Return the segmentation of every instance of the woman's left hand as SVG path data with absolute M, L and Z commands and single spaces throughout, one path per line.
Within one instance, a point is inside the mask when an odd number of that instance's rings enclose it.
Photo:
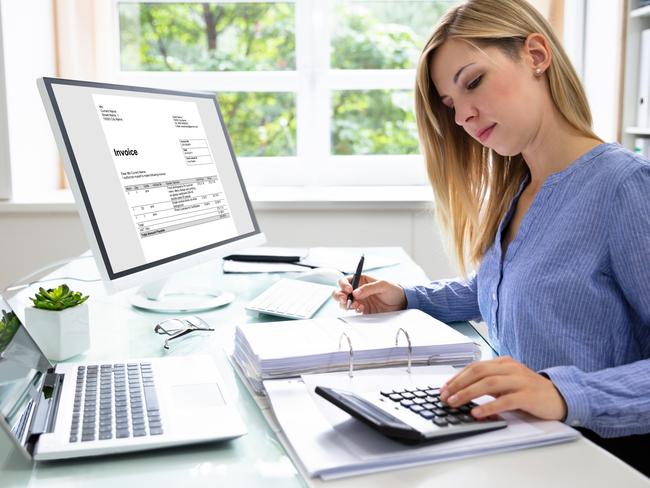
M 542 419 L 559 420 L 566 418 L 567 409 L 565 401 L 551 380 L 528 368 L 510 357 L 501 357 L 491 360 L 475 362 L 467 366 L 441 387 L 441 399 L 453 407 L 457 407 L 483 395 L 493 395 L 494 400 L 474 408 L 471 412 L 474 417 L 481 418 L 507 411 L 519 409 Z

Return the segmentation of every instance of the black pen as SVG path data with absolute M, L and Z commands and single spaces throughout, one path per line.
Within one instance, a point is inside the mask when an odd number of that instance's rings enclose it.
M 358 287 L 362 272 L 364 261 L 364 256 L 363 253 L 360 259 L 355 273 L 354 274 L 352 282 L 352 289 L 354 290 Z M 353 296 L 352 293 L 349 293 L 347 299 L 347 309 L 349 309 L 353 300 Z

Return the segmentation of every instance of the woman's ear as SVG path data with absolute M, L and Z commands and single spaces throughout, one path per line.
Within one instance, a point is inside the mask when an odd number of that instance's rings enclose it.
M 525 39 L 523 51 L 525 61 L 535 75 L 539 77 L 550 65 L 552 55 L 546 37 L 538 33 L 532 33 Z

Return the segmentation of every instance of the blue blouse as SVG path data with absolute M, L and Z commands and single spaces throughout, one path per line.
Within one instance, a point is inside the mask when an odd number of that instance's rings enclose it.
M 566 422 L 571 425 L 587 427 L 605 438 L 650 432 L 650 162 L 616 144 L 601 144 L 576 160 L 566 169 L 547 178 L 524 217 L 515 237 L 503 256 L 501 244 L 502 232 L 510 220 L 526 181 L 521 186 L 499 226 L 493 244 L 482 259 L 478 272 L 467 281 L 436 281 L 424 286 L 404 287 L 409 308 L 418 308 L 445 322 L 480 319 L 487 323 L 490 341 L 499 354 L 511 356 L 534 370 L 547 374 L 564 397 L 568 408 Z

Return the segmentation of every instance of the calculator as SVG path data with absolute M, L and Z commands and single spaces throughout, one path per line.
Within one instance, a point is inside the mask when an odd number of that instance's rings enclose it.
M 388 437 L 406 444 L 416 444 L 427 442 L 443 441 L 486 432 L 507 427 L 506 421 L 499 416 L 491 416 L 480 419 L 473 417 L 470 412 L 477 404 L 471 401 L 455 409 L 441 400 L 439 388 L 428 386 L 388 390 L 383 390 L 377 393 L 356 393 L 317 385 L 315 392 L 347 413 Z

